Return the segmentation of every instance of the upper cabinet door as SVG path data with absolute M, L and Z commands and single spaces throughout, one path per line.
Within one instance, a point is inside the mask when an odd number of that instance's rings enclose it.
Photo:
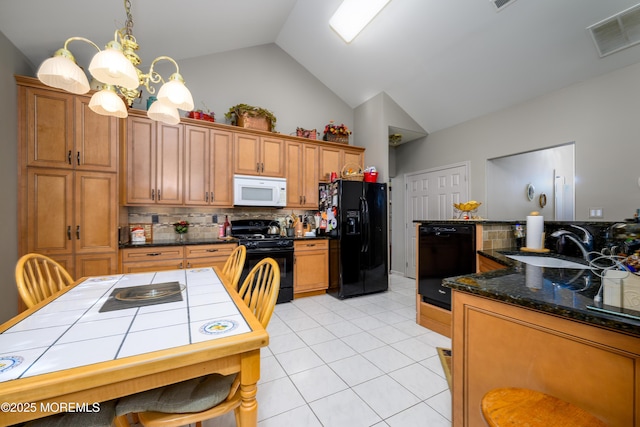
M 233 144 L 233 134 L 230 132 L 215 130 L 211 130 L 211 137 L 210 162 L 210 185 L 209 189 L 210 193 L 210 204 L 216 206 L 233 207 L 233 172 L 232 168 Z
M 256 135 L 236 133 L 234 139 L 234 173 L 248 175 L 261 175 L 273 177 L 285 177 L 285 144 L 283 139 L 267 137 L 261 137 Z
M 72 160 L 76 169 L 106 172 L 116 172 L 118 157 L 118 118 L 96 114 L 88 108 L 90 97 L 76 97 L 75 112 L 75 146 Z
M 158 122 L 157 137 L 156 143 L 157 147 L 156 186 L 156 203 L 168 205 L 183 205 L 183 151 L 183 125 L 168 125 Z
M 285 144 L 283 139 L 267 137 L 261 137 L 261 175 L 272 177 L 285 177 Z
M 210 196 L 209 192 L 210 170 L 209 164 L 210 138 L 210 130 L 206 128 L 192 125 L 185 125 L 185 183 L 184 200 L 186 205 L 195 205 L 197 206 L 208 205 Z
M 260 147 L 260 137 L 255 135 L 247 134 L 235 133 L 234 138 L 234 174 L 255 175 L 260 175 L 261 166 Z
M 126 162 L 126 167 L 124 171 L 126 187 L 125 186 L 126 199 L 126 204 L 154 204 L 156 196 L 156 182 L 155 178 L 156 172 L 156 123 L 146 118 L 131 116 L 127 119 Z
M 19 125 L 25 131 L 27 154 L 27 166 L 36 166 L 72 169 L 75 164 L 75 157 L 73 139 L 74 128 L 73 121 L 74 96 L 47 90 L 27 87 L 28 88 L 20 88 L 20 94 L 25 97 L 25 108 L 20 115 L 20 120 L 26 122 Z

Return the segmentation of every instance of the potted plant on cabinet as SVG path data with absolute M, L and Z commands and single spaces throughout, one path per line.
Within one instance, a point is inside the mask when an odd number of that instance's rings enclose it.
M 260 107 L 256 107 L 245 104 L 237 104 L 229 109 L 225 116 L 231 123 L 237 126 L 242 127 L 260 130 L 275 131 L 276 119 L 275 115 L 270 111 Z

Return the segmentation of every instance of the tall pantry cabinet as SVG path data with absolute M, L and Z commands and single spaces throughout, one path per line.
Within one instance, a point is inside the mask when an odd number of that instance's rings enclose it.
M 118 227 L 117 169 L 118 159 L 118 120 L 114 118 L 95 114 L 88 107 L 90 96 L 75 95 L 47 87 L 32 78 L 17 76 L 18 94 L 19 216 L 19 255 L 34 252 L 46 255 L 61 263 L 75 279 L 85 276 L 117 273 Z

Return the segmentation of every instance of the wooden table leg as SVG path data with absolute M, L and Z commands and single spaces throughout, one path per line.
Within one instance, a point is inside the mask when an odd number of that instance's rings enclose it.
M 240 389 L 241 403 L 238 409 L 238 427 L 257 427 L 257 416 L 258 404 L 256 399 L 257 391 L 257 385 L 260 375 L 260 351 L 256 350 L 242 355 Z

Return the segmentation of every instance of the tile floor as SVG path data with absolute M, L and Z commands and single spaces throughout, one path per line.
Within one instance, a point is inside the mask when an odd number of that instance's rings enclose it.
M 450 339 L 415 324 L 415 281 L 398 275 L 391 275 L 389 292 L 341 300 L 325 295 L 299 299 L 289 303 L 277 305 L 269 325 L 270 345 L 262 351 L 261 379 L 258 385 L 258 427 L 385 427 L 430 427 L 451 426 L 451 396 L 435 347 L 450 347 Z M 236 427 L 233 413 L 204 422 L 204 427 Z

